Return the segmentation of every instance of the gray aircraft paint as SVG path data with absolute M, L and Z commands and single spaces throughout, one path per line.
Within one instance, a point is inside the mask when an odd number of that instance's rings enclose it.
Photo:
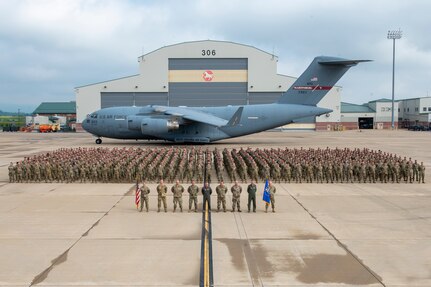
M 332 110 L 315 106 L 329 91 L 351 66 L 368 60 L 349 60 L 324 56 L 316 57 L 307 69 L 289 89 L 285 94 L 284 92 L 277 102 L 269 104 L 245 105 L 237 105 L 218 107 L 205 107 L 183 108 L 156 106 L 151 105 L 142 107 L 115 107 L 102 109 L 91 114 L 82 124 L 83 128 L 97 137 L 103 137 L 123 139 L 160 139 L 178 142 L 210 142 L 259 132 L 291 123 L 300 118 L 317 116 L 331 112 Z M 188 119 L 187 111 L 194 112 L 194 118 L 202 116 L 196 120 Z M 213 124 L 218 117 L 218 122 L 226 122 L 226 125 L 218 126 Z M 178 127 L 178 129 L 168 130 L 168 120 L 171 127 Z

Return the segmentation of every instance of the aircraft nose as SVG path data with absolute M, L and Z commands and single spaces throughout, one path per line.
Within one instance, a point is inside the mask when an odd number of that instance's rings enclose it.
M 85 119 L 82 123 L 82 128 L 88 132 L 90 132 L 89 129 L 89 119 Z

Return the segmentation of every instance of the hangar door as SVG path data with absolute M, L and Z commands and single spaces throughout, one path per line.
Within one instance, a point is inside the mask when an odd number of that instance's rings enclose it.
M 358 120 L 358 125 L 359 129 L 373 129 L 374 124 L 374 120 L 373 117 L 359 117 Z
M 158 105 L 167 105 L 168 100 L 167 99 L 167 93 L 162 93 L 156 92 L 152 93 L 148 92 L 101 92 L 101 108 L 104 108 L 120 106 L 134 106 L 132 105 L 140 106 L 144 106 L 153 104 Z
M 243 105 L 247 104 L 247 98 L 248 62 L 247 58 L 211 58 L 213 59 L 199 58 L 169 58 L 169 89 L 168 100 L 170 106 L 212 106 L 235 105 Z

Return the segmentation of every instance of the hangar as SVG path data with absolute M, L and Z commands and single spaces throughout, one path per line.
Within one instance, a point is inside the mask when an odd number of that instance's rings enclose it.
M 138 57 L 139 69 L 139 74 L 79 87 L 75 88 L 77 120 L 81 124 L 88 114 L 101 108 L 117 106 L 141 106 L 153 104 L 172 106 L 212 106 L 261 104 L 274 102 L 292 85 L 296 78 L 277 73 L 277 67 L 278 57 L 272 54 L 252 46 L 226 41 L 203 40 L 199 41 L 187 42 L 166 46 Z M 317 106 L 331 109 L 335 112 L 316 118 L 306 118 L 299 123 L 291 124 L 282 128 L 309 129 L 331 129 L 340 123 L 340 87 L 334 87 L 322 101 Z

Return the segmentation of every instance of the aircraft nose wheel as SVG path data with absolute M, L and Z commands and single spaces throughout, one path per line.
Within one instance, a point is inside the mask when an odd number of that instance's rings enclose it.
M 95 141 L 96 144 L 101 144 L 102 142 L 103 141 L 99 138 L 98 137 Z

